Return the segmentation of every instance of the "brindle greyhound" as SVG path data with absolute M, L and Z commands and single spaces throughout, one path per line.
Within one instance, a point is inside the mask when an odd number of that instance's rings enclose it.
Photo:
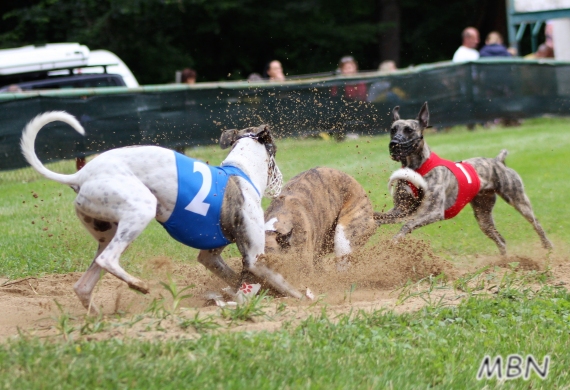
M 480 186 L 470 201 L 476 219 L 481 230 L 496 243 L 502 256 L 506 254 L 506 245 L 504 239 L 497 230 L 493 220 L 492 211 L 496 201 L 496 193 L 524 216 L 533 226 L 540 238 L 544 248 L 552 250 L 552 244 L 547 238 L 543 229 L 535 217 L 529 200 L 524 190 L 523 182 L 517 172 L 505 165 L 507 150 L 502 150 L 496 158 L 475 157 L 455 164 L 460 170 L 457 175 L 451 172 L 454 167 L 438 166 L 432 169 L 422 177 L 418 172 L 430 158 L 432 154 L 423 136 L 429 121 L 429 109 L 426 101 L 415 120 L 406 120 L 400 119 L 398 106 L 393 111 L 394 121 L 391 128 L 390 154 L 391 158 L 402 163 L 403 168 L 396 171 L 390 178 L 389 187 L 395 182 L 394 201 L 394 208 L 385 213 L 375 213 L 375 218 L 379 224 L 397 223 L 411 217 L 393 239 L 397 241 L 415 229 L 445 219 L 447 211 L 456 206 L 456 202 L 460 189 L 458 181 L 467 179 L 469 186 L 473 182 L 480 182 Z M 474 168 L 477 177 L 471 178 L 466 168 Z
M 79 219 L 98 243 L 98 249 L 90 267 L 74 286 L 75 291 L 84 306 L 96 312 L 97 308 L 91 303 L 92 291 L 104 271 L 108 272 L 126 282 L 129 287 L 144 293 L 150 292 L 147 283 L 127 273 L 119 264 L 120 255 L 154 218 L 164 225 L 171 235 L 178 240 L 200 249 L 198 261 L 234 288 L 240 287 L 241 279 L 223 260 L 220 255 L 225 245 L 235 241 L 243 257 L 244 269 L 267 283 L 278 292 L 298 298 L 303 296 L 280 275 L 257 261 L 264 255 L 264 217 L 260 198 L 266 191 L 269 181 L 273 181 L 278 170 L 274 160 L 276 149 L 268 126 L 239 130 L 225 130 L 220 139 L 221 148 L 233 147 L 221 167 L 210 167 L 201 162 L 157 146 L 143 146 L 114 149 L 101 154 L 72 175 L 58 174 L 47 169 L 36 156 L 34 148 L 35 138 L 42 127 L 53 121 L 64 121 L 82 135 L 85 131 L 74 117 L 64 112 L 49 112 L 38 116 L 25 127 L 21 142 L 22 151 L 29 164 L 47 178 L 72 187 L 76 191 L 75 208 Z M 195 182 L 194 187 L 182 185 L 189 175 Z M 198 237 L 184 237 L 191 227 Z M 191 168 L 183 171 L 183 163 Z M 181 219 L 171 220 L 177 215 L 182 215 Z M 195 222 L 188 223 L 187 216 Z
M 265 253 L 294 254 L 308 261 L 310 268 L 314 261 L 333 251 L 336 256 L 337 270 L 342 271 L 350 265 L 350 257 L 355 249 L 365 244 L 376 229 L 377 225 L 373 217 L 373 207 L 365 191 L 357 181 L 347 174 L 332 168 L 318 167 L 301 173 L 288 182 L 279 196 L 273 199 L 265 214 L 266 223 L 265 227 L 266 235 Z

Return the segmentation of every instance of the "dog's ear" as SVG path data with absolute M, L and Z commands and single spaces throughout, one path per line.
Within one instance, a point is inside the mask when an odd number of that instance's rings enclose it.
M 225 149 L 233 145 L 237 138 L 238 132 L 238 130 L 234 129 L 230 129 L 222 132 L 219 142 L 221 149 Z
M 291 245 L 290 241 L 293 233 L 293 225 L 290 218 L 281 218 L 281 220 L 276 221 L 274 225 L 275 227 L 275 231 L 277 234 L 276 240 L 280 247 L 283 249 L 289 248 Z
M 275 155 L 277 149 L 275 144 L 273 140 L 269 125 L 264 124 L 256 128 L 254 132 L 258 138 L 259 142 L 265 145 L 268 151 L 271 155 Z
M 394 121 L 400 120 L 399 111 L 400 107 L 399 106 L 395 106 L 393 109 L 393 115 Z
M 290 230 L 289 232 L 284 234 L 278 233 L 277 232 L 276 241 L 281 248 L 285 250 L 291 247 L 291 238 L 293 231 L 294 230 Z
M 255 127 L 254 133 L 258 138 L 261 143 L 265 143 L 269 140 L 271 143 L 272 139 L 270 129 L 268 125 L 264 124 L 256 128 Z
M 422 129 L 422 130 L 428 127 L 429 125 L 429 115 L 428 102 L 425 102 L 421 108 L 421 109 L 416 120 L 418 120 Z

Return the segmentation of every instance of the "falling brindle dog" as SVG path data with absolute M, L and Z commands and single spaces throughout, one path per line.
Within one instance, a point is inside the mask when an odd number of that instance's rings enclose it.
M 128 283 L 129 287 L 144 293 L 150 292 L 147 283 L 127 273 L 119 264 L 120 256 L 153 219 L 162 223 L 172 236 L 180 241 L 168 228 L 171 218 L 178 210 L 199 219 L 213 212 L 217 219 L 210 223 L 219 232 L 217 240 L 224 236 L 222 241 L 208 242 L 213 236 L 203 237 L 199 221 L 196 248 L 202 249 L 197 260 L 235 289 L 239 287 L 242 278 L 223 261 L 221 253 L 225 245 L 235 241 L 243 257 L 244 270 L 267 282 L 269 286 L 281 293 L 298 298 L 303 296 L 280 275 L 258 261 L 263 257 L 265 240 L 264 217 L 261 200 L 270 180 L 278 170 L 274 162 L 276 149 L 268 126 L 253 127 L 242 130 L 227 130 L 222 133 L 220 144 L 222 148 L 233 147 L 220 168 L 210 167 L 203 163 L 175 153 L 171 150 L 155 146 L 143 146 L 114 149 L 101 154 L 72 175 L 59 174 L 48 170 L 35 155 L 34 141 L 41 128 L 50 122 L 61 121 L 68 124 L 81 134 L 85 131 L 74 117 L 64 112 L 49 112 L 38 116 L 27 125 L 22 136 L 21 145 L 23 154 L 32 167 L 47 178 L 69 186 L 76 192 L 75 207 L 78 218 L 99 244 L 94 260 L 86 272 L 73 287 L 84 307 L 96 312 L 96 308 L 91 300 L 93 289 L 105 271 Z M 193 170 L 186 171 L 188 175 L 202 176 L 198 193 L 191 193 L 191 202 L 182 204 L 182 209 L 178 208 L 181 197 L 179 182 L 180 161 L 188 161 Z M 227 171 L 235 172 L 227 179 L 225 188 L 217 191 L 214 186 L 219 182 L 219 176 L 213 177 L 211 173 L 223 175 Z M 224 191 L 222 200 L 217 205 L 209 204 L 206 195 L 212 192 L 214 197 Z M 179 223 L 185 230 L 189 224 Z
M 458 180 L 451 170 L 444 166 L 436 166 L 423 177 L 416 172 L 430 157 L 431 151 L 423 137 L 424 131 L 428 126 L 429 118 L 428 106 L 426 101 L 415 120 L 402 120 L 399 115 L 399 107 L 395 107 L 393 111 L 394 122 L 391 127 L 390 155 L 393 159 L 402 163 L 403 168 L 398 170 L 390 177 L 389 188 L 395 182 L 395 188 L 393 193 L 394 208 L 385 213 L 375 213 L 375 218 L 379 224 L 397 223 L 409 219 L 394 238 L 396 242 L 415 229 L 444 219 L 446 210 L 454 206 L 459 192 Z M 497 230 L 493 220 L 492 211 L 496 201 L 497 194 L 524 216 L 533 226 L 540 238 L 544 248 L 551 249 L 553 245 L 547 238 L 543 229 L 535 217 L 529 200 L 524 190 L 523 182 L 517 172 L 505 165 L 507 150 L 502 150 L 496 158 L 475 157 L 464 161 L 475 169 L 480 181 L 480 188 L 470 203 L 477 221 L 481 230 L 496 243 L 502 256 L 506 254 L 506 245 L 504 239 Z M 416 197 L 410 186 L 411 182 L 418 189 Z
M 334 252 L 336 258 L 337 270 L 342 271 L 348 268 L 354 251 L 365 244 L 374 233 L 377 225 L 373 217 L 373 207 L 365 191 L 357 181 L 346 173 L 331 168 L 317 167 L 301 173 L 290 180 L 284 187 L 280 195 L 272 200 L 265 214 L 266 226 L 265 253 L 294 255 L 306 260 L 310 268 L 326 254 Z

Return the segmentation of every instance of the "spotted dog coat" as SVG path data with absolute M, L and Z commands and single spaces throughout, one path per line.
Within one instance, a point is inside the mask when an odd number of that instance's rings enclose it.
M 401 120 L 399 114 L 399 107 L 395 107 L 393 111 L 394 121 L 391 127 L 391 135 L 390 150 L 392 158 L 402 163 L 403 168 L 392 174 L 389 185 L 396 184 L 393 192 L 394 208 L 385 213 L 375 213 L 375 218 L 379 224 L 396 223 L 407 220 L 394 239 L 398 240 L 415 229 L 444 219 L 446 210 L 455 204 L 459 190 L 458 183 L 454 175 L 448 168 L 440 166 L 433 169 L 423 177 L 415 172 L 430 158 L 431 152 L 423 137 L 424 130 L 428 127 L 429 117 L 428 105 L 426 101 L 415 120 Z M 505 240 L 496 229 L 492 215 L 492 211 L 496 201 L 497 194 L 518 211 L 531 223 L 539 236 L 544 248 L 551 249 L 552 245 L 547 238 L 543 229 L 535 217 L 529 199 L 525 193 L 522 180 L 516 171 L 506 166 L 505 161 L 508 151 L 502 150 L 496 158 L 475 157 L 464 161 L 475 169 L 480 179 L 480 190 L 470 203 L 477 221 L 481 230 L 496 243 L 502 256 L 506 254 Z M 417 198 L 411 191 L 408 182 L 412 183 L 419 189 Z
M 314 260 L 334 251 L 337 259 L 337 266 L 341 270 L 348 266 L 351 253 L 366 242 L 378 226 L 374 221 L 372 205 L 362 186 L 353 178 L 345 173 L 331 168 L 317 167 L 301 173 L 287 183 L 279 196 L 272 201 L 265 213 L 266 244 L 265 253 L 294 253 L 306 259 Z
M 74 286 L 75 291 L 84 306 L 89 310 L 98 312 L 91 300 L 93 290 L 103 273 L 107 272 L 126 282 L 129 287 L 144 293 L 149 291 L 147 283 L 127 273 L 119 264 L 120 256 L 130 243 L 134 241 L 153 219 L 166 224 L 176 207 L 179 183 L 175 153 L 171 150 L 155 146 L 142 146 L 113 149 L 99 155 L 77 172 L 71 175 L 58 174 L 47 169 L 36 156 L 34 146 L 35 138 L 44 125 L 56 121 L 61 121 L 68 124 L 81 134 L 85 132 L 79 122 L 70 114 L 63 112 L 48 112 L 38 116 L 28 123 L 22 134 L 21 146 L 24 156 L 31 166 L 47 178 L 72 187 L 76 191 L 75 209 L 80 221 L 99 243 L 94 260 L 86 272 Z M 232 149 L 221 165 L 239 168 L 245 175 L 231 175 L 225 187 L 219 220 L 225 240 L 236 243 L 243 258 L 243 268 L 278 292 L 298 298 L 303 297 L 283 277 L 258 261 L 264 254 L 264 224 L 261 197 L 267 186 L 271 163 L 276 150 L 269 128 L 264 125 L 240 130 L 226 130 L 221 134 L 220 147 Z M 239 287 L 242 277 L 232 270 L 221 258 L 224 242 L 217 248 L 201 250 L 197 260 L 235 289 Z M 202 183 L 198 194 L 185 206 L 197 212 L 207 208 L 206 199 L 198 196 L 201 190 L 205 195 L 211 191 Z M 203 174 L 211 171 L 204 165 Z

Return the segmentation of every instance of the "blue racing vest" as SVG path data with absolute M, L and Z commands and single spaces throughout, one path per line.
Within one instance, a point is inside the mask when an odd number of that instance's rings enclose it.
M 245 173 L 236 167 L 230 166 L 216 167 L 210 166 L 203 162 L 175 152 L 178 177 L 178 191 L 176 204 L 172 215 L 162 225 L 173 238 L 184 244 L 197 249 L 213 249 L 227 245 L 231 242 L 223 235 L 220 224 L 221 209 L 227 183 L 231 176 L 238 176 L 247 180 L 259 194 L 258 190 Z

